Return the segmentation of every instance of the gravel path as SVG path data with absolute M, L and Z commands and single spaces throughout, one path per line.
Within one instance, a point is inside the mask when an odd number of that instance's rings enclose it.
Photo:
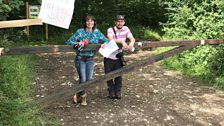
M 175 72 L 162 69 L 157 63 L 155 63 L 141 68 L 123 76 L 122 100 L 112 100 L 107 98 L 107 90 L 106 83 L 96 85 L 96 87 L 88 91 L 88 106 L 84 107 L 79 104 L 73 104 L 70 98 L 65 98 L 64 102 L 50 105 L 50 107 L 45 109 L 45 111 L 50 113 L 59 120 L 61 125 L 68 126 L 147 126 L 224 126 L 224 91 L 215 89 L 207 86 L 199 81 L 183 76 Z M 45 96 L 59 91 L 66 87 L 71 87 L 78 84 L 78 76 L 75 69 L 73 60 L 74 54 L 62 54 L 58 55 L 41 55 L 40 60 L 37 66 L 37 77 L 35 83 L 35 90 L 34 97 L 45 97 Z M 94 78 L 104 75 L 102 58 L 99 55 L 96 59 Z M 144 51 L 127 56 L 126 58 L 129 63 L 151 55 L 151 52 Z M 49 119 L 49 124 L 52 122 Z

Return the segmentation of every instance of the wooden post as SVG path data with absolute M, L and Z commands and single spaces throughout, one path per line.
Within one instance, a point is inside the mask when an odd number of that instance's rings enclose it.
M 29 3 L 30 2 L 26 1 L 26 18 L 29 19 Z M 29 32 L 29 25 L 28 27 L 27 25 L 26 30 L 28 37 L 28 39 L 30 35 Z
M 48 24 L 45 24 L 45 37 L 47 43 L 48 41 Z

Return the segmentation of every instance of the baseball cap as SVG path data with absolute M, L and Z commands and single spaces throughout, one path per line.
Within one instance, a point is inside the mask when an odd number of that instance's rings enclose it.
M 125 20 L 125 16 L 123 15 L 116 15 L 115 21 L 116 20 Z

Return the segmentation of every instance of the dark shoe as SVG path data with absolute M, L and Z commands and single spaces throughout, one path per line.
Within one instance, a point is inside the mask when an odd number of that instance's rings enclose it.
M 115 99 L 115 92 L 111 91 L 109 91 L 109 96 L 106 96 L 111 99 Z
M 119 91 L 117 92 L 115 92 L 115 98 L 117 99 L 121 99 L 121 92 Z

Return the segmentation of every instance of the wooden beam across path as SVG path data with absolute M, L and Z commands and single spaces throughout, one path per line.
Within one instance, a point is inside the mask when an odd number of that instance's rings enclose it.
M 42 108 L 47 107 L 51 104 L 56 102 L 57 101 L 64 100 L 70 97 L 76 93 L 77 92 L 83 89 L 89 89 L 97 84 L 104 82 L 105 82 L 111 79 L 122 75 L 139 68 L 153 63 L 169 57 L 200 45 L 211 44 L 220 44 L 224 42 L 224 40 L 222 39 L 218 39 L 216 40 L 205 40 L 185 41 L 179 41 L 159 42 L 152 42 L 148 41 L 144 42 L 137 42 L 135 43 L 135 47 L 153 47 L 174 46 L 180 46 L 173 49 L 163 53 L 157 55 L 153 57 L 150 57 L 140 61 L 135 62 L 122 68 L 104 75 L 93 80 L 86 82 L 81 85 L 77 85 L 74 87 L 69 87 L 58 92 L 54 94 L 49 95 L 43 98 L 35 99 L 30 105 L 34 104 L 36 105 L 40 105 Z M 69 50 L 73 50 L 73 46 L 68 46 L 65 45 L 61 46 L 54 46 L 25 48 L 17 48 L 6 50 L 4 53 L 4 49 L 0 49 L 3 53 L 0 52 L 0 54 L 11 55 L 27 54 L 34 53 L 39 53 L 60 52 Z
M 103 84 L 103 82 L 105 82 L 109 80 L 122 75 L 140 68 L 153 63 L 169 57 L 182 52 L 189 49 L 193 48 L 197 46 L 197 44 L 194 44 L 190 46 L 183 46 L 177 47 L 173 49 L 158 55 L 154 56 L 155 57 L 150 57 L 146 59 L 129 64 L 131 65 L 124 66 L 124 67 L 109 73 L 90 81 L 77 85 L 76 85 L 73 87 L 69 87 L 58 92 L 54 94 L 49 95 L 43 98 L 35 99 L 33 104 L 38 105 L 39 105 L 43 108 L 47 107 L 52 104 L 58 101 L 64 101 L 69 98 L 70 98 L 77 92 L 83 89 L 85 89 L 87 90 L 92 88 L 96 86 L 96 84 Z
M 137 44 L 134 46 L 138 47 L 139 47 L 139 46 L 143 48 L 146 47 L 161 47 L 176 46 L 187 46 L 196 45 L 194 44 L 199 45 L 215 44 L 219 44 L 224 43 L 224 39 L 209 39 L 207 40 L 189 40 L 173 41 L 148 41 L 138 42 L 134 43 Z
M 35 25 L 43 25 L 42 20 L 40 19 L 22 19 L 20 20 L 3 21 L 0 21 L 0 28 L 8 28 L 17 27 L 21 27 Z
M 40 46 L 30 47 L 16 48 L 6 49 L 2 48 L 2 54 L 0 51 L 0 56 L 3 55 L 19 55 L 30 54 L 49 53 L 67 52 L 71 52 L 74 51 L 73 47 L 70 45 L 50 45 L 46 46 Z M 177 46 L 185 46 L 198 45 L 215 44 L 219 44 L 224 43 L 224 39 L 208 39 L 210 40 L 205 40 L 181 41 L 150 41 L 136 42 L 134 46 L 135 46 L 136 49 L 146 48 L 157 47 Z M 83 51 L 94 50 L 98 50 L 100 46 L 100 44 L 87 44 L 83 49 Z
M 189 49 L 196 47 L 200 45 L 209 44 L 219 44 L 224 42 L 223 40 L 207 40 L 203 41 L 199 41 L 193 42 L 192 43 L 188 45 L 180 46 L 165 52 L 152 57 L 147 58 L 143 60 L 134 62 L 129 65 L 125 66 L 122 68 L 111 72 L 95 79 L 90 81 L 88 81 L 82 84 L 77 85 L 73 87 L 69 87 L 58 92 L 54 94 L 49 95 L 43 98 L 35 99 L 32 103 L 36 105 L 40 105 L 43 108 L 47 107 L 52 104 L 59 101 L 64 101 L 67 99 L 72 97 L 75 93 L 80 91 L 80 90 L 84 89 L 88 90 L 96 86 L 94 85 L 97 84 L 102 84 L 102 83 L 114 78 L 122 75 L 140 68 L 153 63 L 169 57 L 177 54 Z

